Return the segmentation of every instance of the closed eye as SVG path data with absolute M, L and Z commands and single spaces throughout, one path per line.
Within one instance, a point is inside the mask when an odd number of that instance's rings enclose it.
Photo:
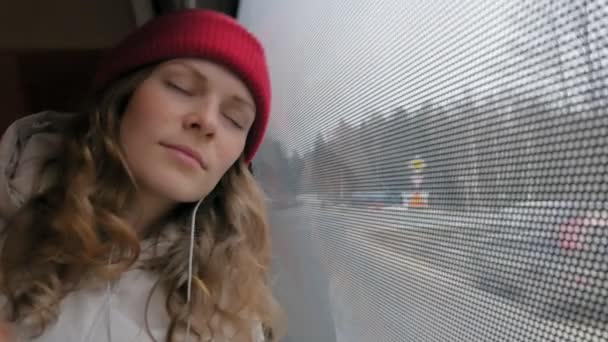
M 170 89 L 183 95 L 191 96 L 194 94 L 192 93 L 186 89 L 170 81 L 164 81 L 165 85 Z
M 234 127 L 239 129 L 243 129 L 244 127 L 239 121 L 232 116 L 228 114 L 223 114 L 223 115 Z

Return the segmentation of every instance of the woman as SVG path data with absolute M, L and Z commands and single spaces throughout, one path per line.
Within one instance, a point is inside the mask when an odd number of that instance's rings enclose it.
M 263 50 L 258 41 L 232 18 L 206 10 L 188 10 L 161 16 L 143 26 L 111 51 L 98 69 L 90 109 L 80 115 L 45 112 L 18 120 L 5 132 L 0 145 L 0 214 L 4 218 L 0 268 L 5 320 L 11 323 L 18 340 L 45 341 L 263 341 L 262 327 L 275 332 L 278 311 L 267 280 L 270 247 L 263 195 L 247 167 L 261 143 L 267 125 L 270 105 L 270 84 Z

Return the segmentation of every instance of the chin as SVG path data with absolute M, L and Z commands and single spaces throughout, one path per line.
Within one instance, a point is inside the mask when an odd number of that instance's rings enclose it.
M 209 191 L 202 191 L 195 192 L 192 187 L 180 188 L 182 187 L 174 187 L 169 191 L 165 192 L 166 197 L 172 201 L 178 203 L 187 203 L 196 202 L 208 195 Z
M 199 178 L 190 176 L 170 168 L 156 168 L 155 172 L 148 172 L 145 177 L 141 177 L 141 183 L 154 193 L 172 202 L 179 203 L 187 203 L 196 202 L 208 195 L 215 185 L 210 182 L 208 178 Z
M 161 177 L 158 179 L 152 179 L 148 182 L 148 187 L 154 189 L 153 192 L 162 197 L 163 197 L 172 202 L 179 203 L 184 203 L 197 202 L 202 198 L 206 197 L 211 190 L 210 186 L 203 184 L 188 181 L 188 180 L 183 177 Z

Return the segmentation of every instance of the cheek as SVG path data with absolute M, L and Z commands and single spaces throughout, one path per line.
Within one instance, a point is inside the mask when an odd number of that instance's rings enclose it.
M 154 96 L 154 91 L 150 91 L 149 88 L 145 84 L 138 88 L 132 96 L 126 108 L 123 119 L 129 122 L 136 123 L 143 123 L 152 118 L 153 120 L 155 112 L 159 106 L 162 106 L 162 101 L 158 101 L 158 97 Z
M 163 127 L 167 126 L 168 121 L 170 121 L 169 113 L 169 109 L 162 95 L 154 84 L 145 81 L 134 93 L 127 105 L 120 124 L 120 134 L 121 142 L 130 145 L 141 139 L 157 138 L 158 130 Z
M 144 132 L 148 129 L 144 126 L 146 121 L 141 113 L 136 106 L 131 107 L 127 107 L 127 110 L 120 121 L 119 138 L 121 146 L 128 155 L 132 154 L 133 149 L 137 149 L 139 144 L 138 141 L 147 134 Z
M 245 145 L 245 140 L 239 137 L 233 137 L 233 139 L 226 139 L 222 144 L 221 152 L 219 150 L 219 156 L 221 161 L 222 171 L 224 173 L 240 158 L 243 153 Z
M 141 165 L 144 160 L 138 158 L 146 148 L 146 141 L 142 139 L 144 135 L 138 132 L 143 128 L 136 124 L 137 120 L 133 120 L 133 116 L 125 115 L 120 124 L 119 139 L 119 143 L 124 155 L 125 161 L 130 171 L 138 174 L 140 169 L 145 168 L 145 165 Z
M 126 160 L 130 168 L 136 168 L 141 161 L 141 159 L 158 138 L 159 134 L 159 127 L 165 127 L 162 116 L 158 115 L 162 113 L 162 108 L 159 109 L 158 105 L 147 94 L 144 89 L 141 88 L 134 93 L 126 108 L 122 116 L 119 127 L 119 138 L 120 144 L 125 154 Z

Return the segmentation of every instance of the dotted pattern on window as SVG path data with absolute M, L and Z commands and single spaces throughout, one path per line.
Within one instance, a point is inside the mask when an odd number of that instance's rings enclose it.
M 274 99 L 270 133 L 254 163 L 255 174 L 265 190 L 273 228 L 273 278 L 276 294 L 289 317 L 287 342 L 324 341 L 429 341 L 608 341 L 608 2 L 596 0 L 335 1 L 319 0 L 286 4 L 281 0 L 241 1 L 239 17 L 266 45 L 272 76 Z

